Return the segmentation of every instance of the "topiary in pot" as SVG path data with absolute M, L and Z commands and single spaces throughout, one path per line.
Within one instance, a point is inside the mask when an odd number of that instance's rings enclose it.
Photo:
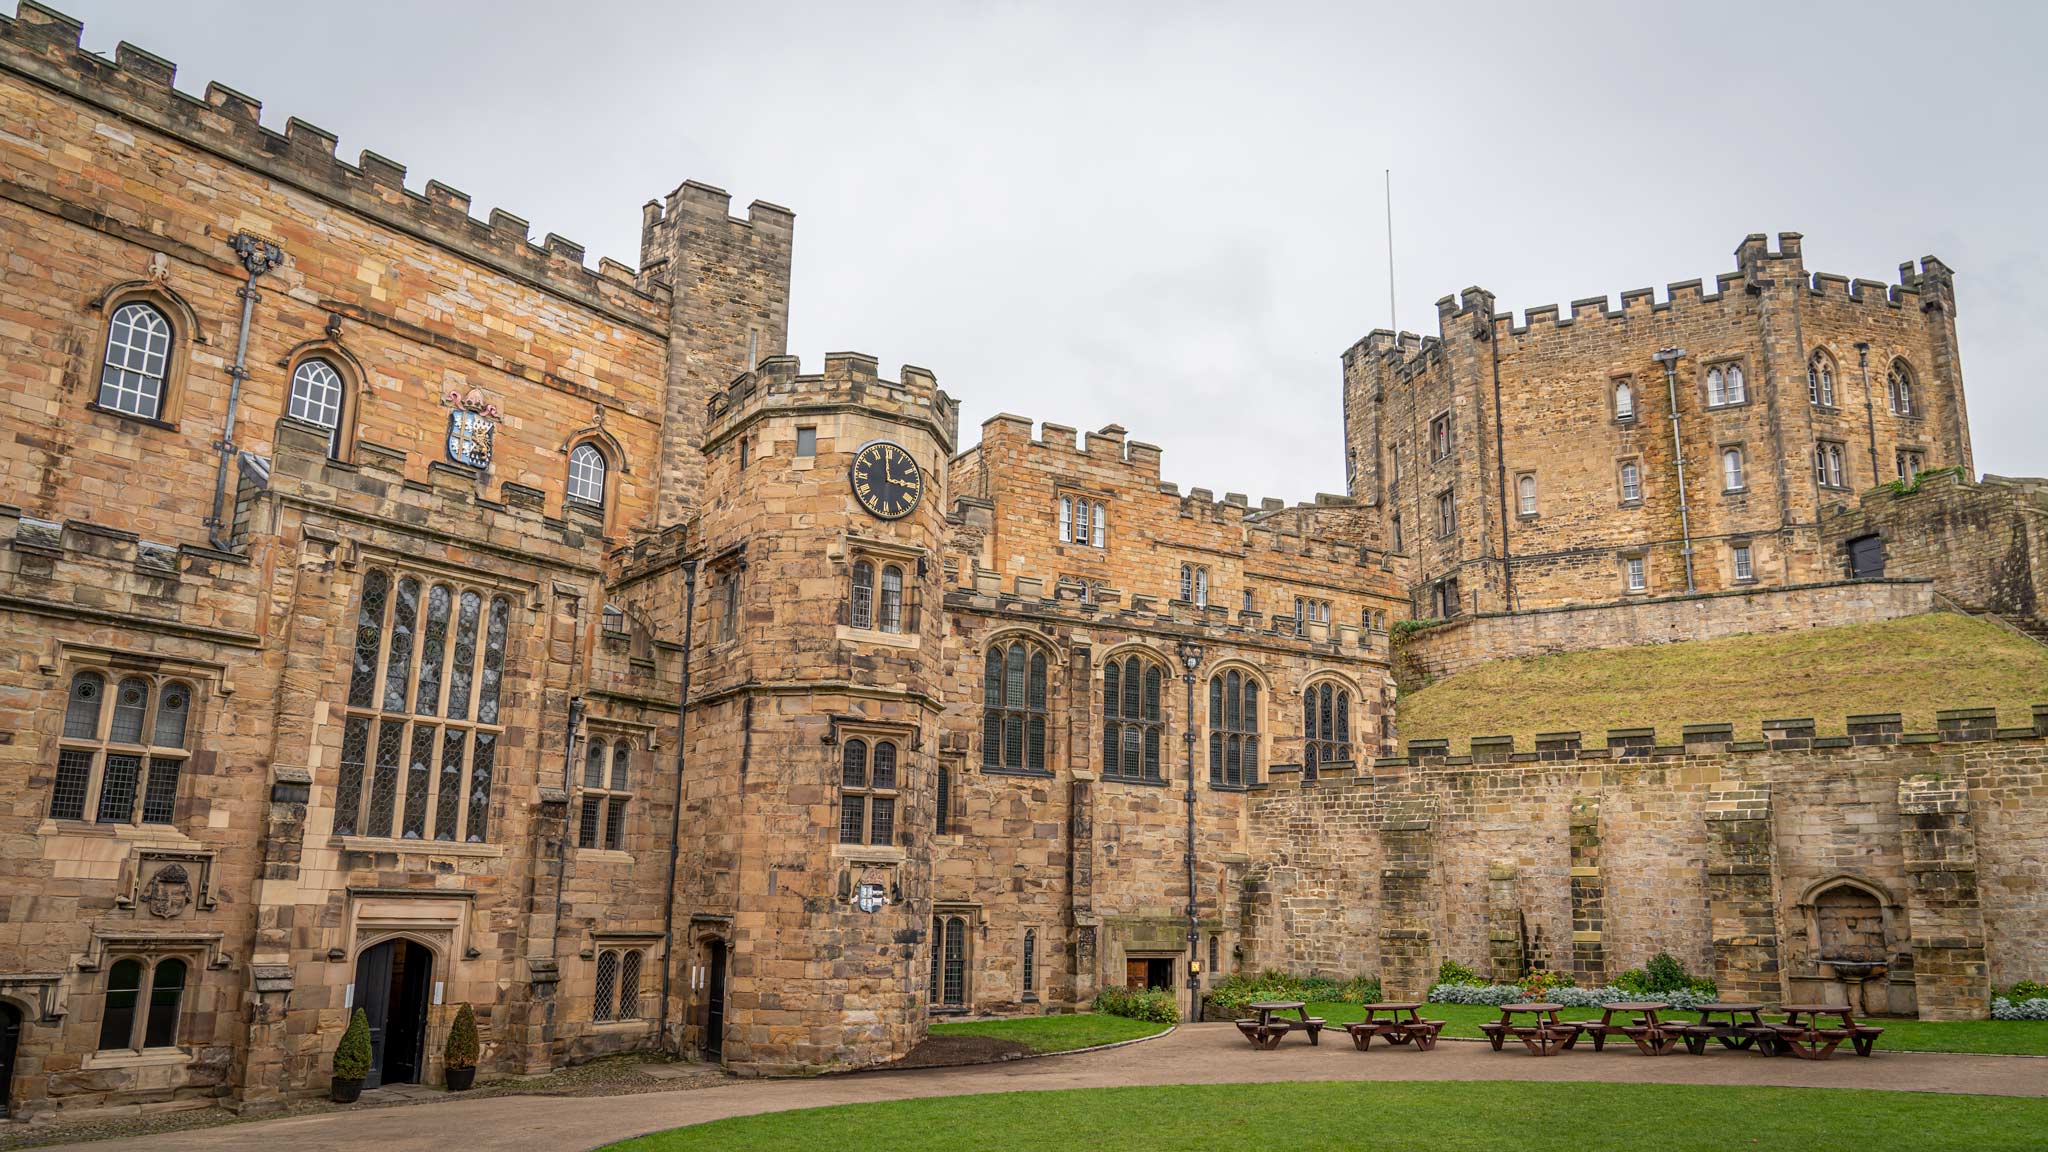
M 465 1002 L 459 1006 L 444 1047 L 444 1069 L 447 1089 L 451 1091 L 463 1091 L 471 1087 L 479 1054 L 479 1041 L 472 1004 Z
M 353 1103 L 358 1099 L 370 1066 L 372 1055 L 370 1032 L 365 1012 L 358 1007 L 354 1012 L 335 1053 L 330 1091 L 331 1098 L 338 1103 Z

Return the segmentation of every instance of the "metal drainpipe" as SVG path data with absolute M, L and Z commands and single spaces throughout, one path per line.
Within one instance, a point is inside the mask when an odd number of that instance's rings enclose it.
M 1184 669 L 1183 676 L 1187 711 L 1184 719 L 1186 834 L 1185 854 L 1188 900 L 1186 907 L 1188 948 L 1187 981 L 1190 997 L 1189 1021 L 1199 1023 L 1201 1015 L 1199 944 L 1196 893 L 1195 826 L 1196 811 L 1194 705 L 1195 671 L 1201 659 L 1201 646 L 1182 640 L 1178 648 Z
M 675 910 L 674 885 L 678 871 L 680 830 L 686 750 L 685 739 L 693 631 L 697 568 L 696 561 L 687 561 L 682 569 L 686 588 L 685 626 L 677 717 L 676 785 L 667 868 L 666 895 L 664 913 L 664 960 L 662 973 L 659 1036 L 664 1047 L 669 1045 L 669 1013 L 671 984 L 676 958 L 673 937 Z
M 575 818 L 572 783 L 578 733 L 585 713 L 585 705 L 580 696 L 572 696 L 569 702 L 565 744 L 563 789 L 565 800 L 564 822 L 557 842 L 552 874 L 554 890 L 554 924 L 551 942 L 551 957 L 559 964 L 561 931 L 565 905 L 564 891 L 566 858 L 570 842 L 570 825 Z
M 1484 319 L 1484 337 L 1489 343 L 1491 354 L 1497 472 L 1501 534 L 1503 590 L 1506 610 L 1513 613 L 1515 607 L 1511 557 L 1509 505 L 1506 490 L 1508 475 L 1505 465 L 1501 383 L 1500 374 L 1500 356 L 1494 323 L 1490 312 Z
M 1676 396 L 1675 363 L 1686 354 L 1683 348 L 1666 347 L 1654 354 L 1654 359 L 1663 364 L 1667 378 L 1677 489 L 1683 541 L 1682 552 L 1685 568 L 1687 593 L 1691 594 L 1696 590 L 1692 547 L 1689 526 L 1689 514 L 1683 466 L 1683 452 L 1680 431 L 1680 414 Z
M 1873 468 L 1872 487 L 1881 482 L 1882 474 L 1879 464 L 1877 444 L 1875 434 L 1874 403 L 1871 391 L 1868 360 L 1869 342 L 1859 340 L 1854 346 L 1859 354 L 1859 364 L 1866 404 L 1866 418 L 1869 435 L 1869 447 Z
M 233 543 L 224 518 L 223 505 L 228 474 L 235 454 L 234 432 L 240 387 L 247 375 L 246 358 L 254 304 L 260 297 L 254 286 L 257 278 L 283 264 L 283 252 L 279 246 L 246 233 L 238 233 L 231 243 L 247 274 L 246 284 L 237 291 L 242 303 L 235 358 L 229 373 L 231 382 L 222 435 L 217 445 L 220 454 L 211 514 L 205 522 L 212 547 L 226 552 Z

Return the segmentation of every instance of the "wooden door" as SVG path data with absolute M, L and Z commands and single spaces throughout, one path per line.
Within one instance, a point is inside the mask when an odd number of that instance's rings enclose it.
M 1855 578 L 1875 578 L 1884 576 L 1886 559 L 1881 537 L 1873 535 L 1851 540 L 1848 545 L 1851 563 L 1851 575 Z
M 391 996 L 385 1032 L 382 1079 L 383 1083 L 417 1083 L 422 1081 L 425 1065 L 424 1050 L 427 1016 L 432 984 L 432 952 L 424 946 L 399 940 L 395 949 Z
M 365 1013 L 370 1031 L 372 1054 L 369 1070 L 364 1081 L 364 1089 L 377 1088 L 382 1082 L 386 1029 L 390 1004 L 393 956 L 397 941 L 385 941 L 359 954 L 355 977 L 354 1005 Z
M 1126 985 L 1129 989 L 1142 991 L 1148 987 L 1148 978 L 1150 970 L 1149 961 L 1142 959 L 1127 959 L 1127 974 Z

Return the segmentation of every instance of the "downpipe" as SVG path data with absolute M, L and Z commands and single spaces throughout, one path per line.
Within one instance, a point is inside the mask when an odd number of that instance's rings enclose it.
M 234 437 L 240 389 L 247 376 L 246 359 L 254 306 L 261 297 L 254 286 L 258 278 L 282 264 L 285 256 L 279 246 L 246 233 L 234 236 L 233 247 L 247 274 L 246 282 L 237 292 L 242 301 L 235 357 L 229 373 L 231 382 L 222 435 L 217 444 L 219 459 L 210 517 L 205 520 L 211 545 L 217 550 L 230 551 L 233 542 L 224 515 L 224 502 L 228 477 L 236 452 Z
M 1686 354 L 1683 348 L 1667 347 L 1656 352 L 1653 358 L 1664 366 L 1668 390 L 1678 500 L 1683 541 L 1682 549 L 1686 578 L 1686 590 L 1689 595 L 1695 592 L 1694 552 L 1690 537 L 1688 505 L 1683 463 L 1683 452 L 1680 431 L 1680 415 L 1676 392 L 1675 363 Z

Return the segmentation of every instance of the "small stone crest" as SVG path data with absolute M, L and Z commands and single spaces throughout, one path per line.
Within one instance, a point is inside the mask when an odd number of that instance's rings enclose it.
M 455 463 L 486 470 L 491 464 L 495 429 L 501 415 L 499 408 L 487 400 L 480 389 L 472 389 L 466 393 L 451 389 L 443 397 L 443 404 L 450 408 L 447 448 L 449 459 Z
M 181 915 L 193 901 L 193 886 L 188 872 L 183 865 L 169 862 L 154 872 L 141 892 L 141 902 L 153 916 L 164 919 L 172 919 Z

